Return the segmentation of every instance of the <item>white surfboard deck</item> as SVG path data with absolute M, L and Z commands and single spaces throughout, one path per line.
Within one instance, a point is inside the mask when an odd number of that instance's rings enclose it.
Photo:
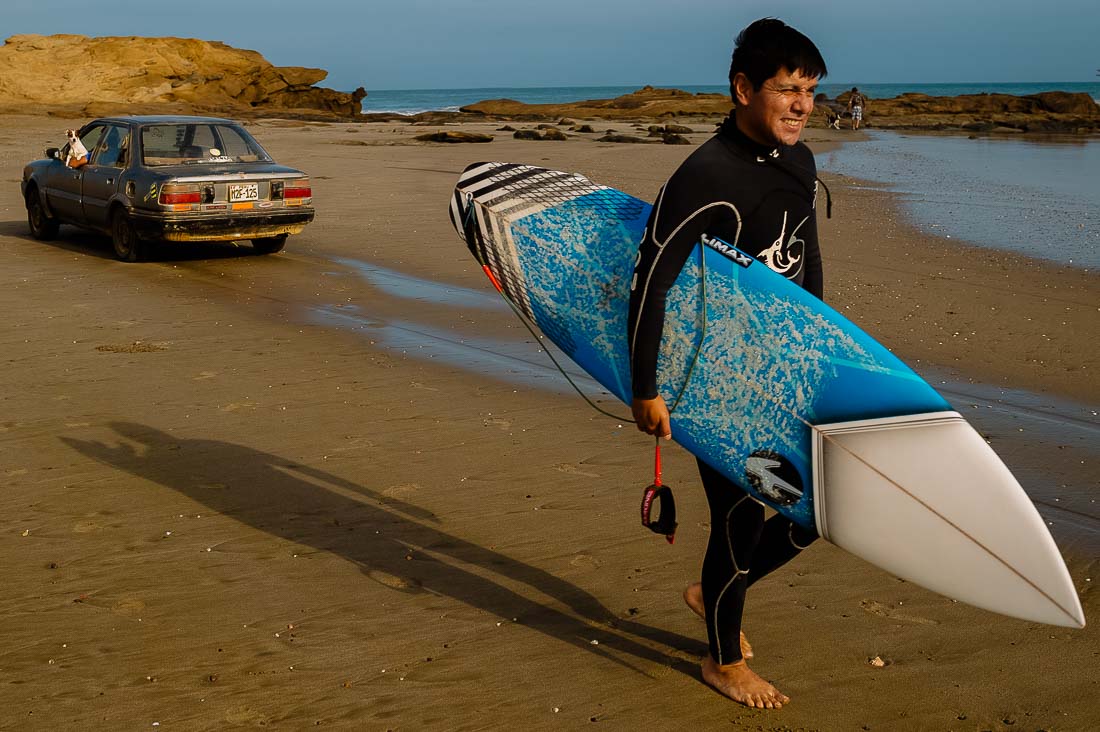
M 956 412 L 939 412 L 816 426 L 813 450 L 817 526 L 820 536 L 889 572 L 946 596 L 986 609 L 1027 620 L 1068 627 L 1084 627 L 1085 619 L 1078 595 L 1060 554 L 1043 521 L 1012 474 L 980 435 Z M 890 466 L 888 476 L 875 466 Z

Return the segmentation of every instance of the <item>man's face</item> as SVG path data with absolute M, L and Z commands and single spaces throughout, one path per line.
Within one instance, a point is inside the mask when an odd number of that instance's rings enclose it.
M 736 76 L 734 85 L 737 98 L 736 120 L 739 128 L 751 139 L 765 145 L 792 145 L 798 142 L 801 133 L 813 110 L 818 78 L 805 76 L 800 71 L 792 72 L 782 66 L 775 75 L 764 82 L 759 90 L 754 90 L 750 81 L 742 73 Z

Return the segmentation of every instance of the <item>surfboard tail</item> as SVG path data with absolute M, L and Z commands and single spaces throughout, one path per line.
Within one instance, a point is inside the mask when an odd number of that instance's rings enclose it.
M 1085 624 L 1084 614 L 1071 577 L 1045 523 L 1018 482 L 982 437 L 956 412 L 939 412 L 815 426 L 813 447 L 816 523 L 821 536 L 899 577 L 968 604 L 1022 619 L 1078 629 Z M 889 477 L 880 466 L 889 466 Z

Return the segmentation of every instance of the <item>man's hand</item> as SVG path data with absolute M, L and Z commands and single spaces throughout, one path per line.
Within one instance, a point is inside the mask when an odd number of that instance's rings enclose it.
M 666 439 L 671 439 L 670 418 L 669 411 L 662 397 L 658 395 L 655 399 L 633 399 L 632 406 L 633 415 L 639 430 L 645 433 Z

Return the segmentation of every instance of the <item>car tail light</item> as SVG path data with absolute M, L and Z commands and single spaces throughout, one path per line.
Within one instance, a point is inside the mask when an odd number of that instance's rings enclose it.
M 300 179 L 287 182 L 283 189 L 283 198 L 307 198 L 312 197 L 312 193 L 311 184 L 309 179 Z
M 163 205 L 184 204 L 200 203 L 202 198 L 202 193 L 197 184 L 167 184 L 162 186 L 159 198 L 159 203 Z

